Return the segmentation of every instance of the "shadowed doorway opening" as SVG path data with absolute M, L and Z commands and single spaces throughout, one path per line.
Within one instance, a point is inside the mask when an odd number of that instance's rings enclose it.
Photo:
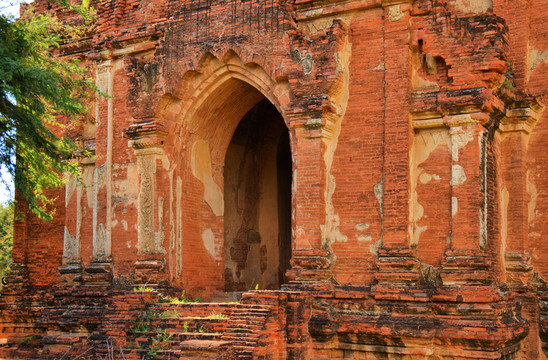
M 224 224 L 225 242 L 224 246 L 225 266 L 225 291 L 245 291 L 251 289 L 278 289 L 286 281 L 284 273 L 288 270 L 291 256 L 291 194 L 292 162 L 288 130 L 280 113 L 267 99 L 263 99 L 243 117 L 236 129 L 226 153 L 224 172 Z

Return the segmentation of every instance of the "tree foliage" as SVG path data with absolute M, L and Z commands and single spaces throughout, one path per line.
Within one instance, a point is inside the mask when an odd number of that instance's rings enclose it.
M 15 22 L 13 18 L 0 15 L 0 164 L 13 176 L 17 189 L 31 210 L 41 218 L 50 219 L 52 215 L 47 206 L 53 201 L 46 196 L 45 190 L 63 186 L 63 173 L 78 175 L 78 166 L 69 159 L 77 149 L 75 143 L 62 135 L 65 122 L 74 120 L 86 113 L 85 98 L 94 87 L 92 81 L 86 77 L 85 69 L 80 66 L 77 59 L 61 59 L 51 51 L 60 47 L 63 42 L 72 40 L 80 36 L 81 28 L 63 24 L 54 16 L 46 14 L 34 14 L 31 9 Z
M 0 204 L 0 278 L 3 278 L 8 272 L 11 260 L 11 256 L 13 243 L 13 204 L 9 205 Z M 1 289 L 1 283 L 0 286 Z

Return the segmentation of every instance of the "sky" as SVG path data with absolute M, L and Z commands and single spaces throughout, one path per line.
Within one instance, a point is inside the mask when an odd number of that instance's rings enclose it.
M 15 16 L 18 16 L 19 12 L 19 5 L 20 1 L 16 0 L 0 0 L 0 13 L 3 14 L 7 14 Z
M 6 203 L 8 201 L 13 199 L 13 182 L 11 177 L 4 169 L 0 168 L 0 204 Z M 0 14 L 5 15 L 11 15 L 15 17 L 19 16 L 19 7 L 20 1 L 16 0 L 0 0 Z

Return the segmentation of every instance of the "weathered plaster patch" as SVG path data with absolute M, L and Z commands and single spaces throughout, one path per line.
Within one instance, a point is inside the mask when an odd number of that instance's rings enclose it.
M 384 174 L 381 178 L 380 182 L 374 185 L 373 187 L 373 191 L 377 200 L 379 204 L 379 211 L 381 223 L 381 228 L 379 240 L 376 243 L 378 242 L 380 244 L 379 247 L 382 246 L 384 227 L 383 229 L 384 211 Z M 378 249 L 378 248 L 377 248 L 374 253 L 376 256 Z
M 357 224 L 356 227 L 357 230 L 362 231 L 366 230 L 370 228 L 370 225 L 366 223 L 359 223 L 361 224 Z
M 102 260 L 106 258 L 107 256 L 105 246 L 106 246 L 105 242 L 106 240 L 104 224 L 99 224 L 96 233 L 94 237 L 93 247 L 94 253 L 94 258 L 97 260 Z
M 321 32 L 325 32 L 332 27 L 334 18 L 332 17 L 321 17 L 323 18 L 314 19 L 313 21 L 299 22 L 299 26 L 307 33 L 312 35 L 317 33 L 321 31 Z M 312 12 L 318 12 L 319 9 L 321 14 L 321 8 L 316 10 L 308 11 L 307 16 Z M 310 16 L 314 16 L 317 14 L 310 14 Z
M 451 212 L 453 218 L 458 212 L 458 198 L 454 196 L 451 199 Z
M 532 225 L 536 218 L 536 205 L 538 194 L 536 186 L 531 178 L 532 178 L 529 169 L 526 174 L 526 190 L 529 196 L 528 209 L 528 225 Z
M 548 63 L 548 50 L 541 50 L 531 49 L 529 52 L 528 60 L 528 64 L 529 72 L 531 72 L 539 65 L 543 63 Z M 527 75 L 530 76 L 530 74 Z
M 389 8 L 388 20 L 391 22 L 393 22 L 398 21 L 404 17 L 404 13 L 401 10 L 399 5 L 394 5 Z
M 162 197 L 158 197 L 157 213 L 158 225 L 158 232 L 154 233 L 155 247 L 158 252 L 165 253 L 165 249 L 163 245 L 164 237 L 164 217 L 163 213 L 164 203 L 164 198 Z
M 372 236 L 369 234 L 365 234 L 367 235 L 359 235 L 358 237 L 358 241 L 368 242 L 372 240 Z
M 324 155 L 324 160 L 326 167 L 326 187 L 325 191 L 326 207 L 326 221 L 322 228 L 322 245 L 330 245 L 333 241 L 344 242 L 348 240 L 347 236 L 342 234 L 339 229 L 340 221 L 339 215 L 335 213 L 332 199 L 335 189 L 335 179 L 331 172 L 331 168 L 339 137 L 341 130 L 341 119 L 345 112 L 349 96 L 349 67 L 351 55 L 351 45 L 347 38 L 341 52 L 335 54 L 335 59 L 337 63 L 337 76 L 342 79 L 342 85 L 330 90 L 330 98 L 336 110 L 338 116 L 334 124 L 333 136 L 329 138 L 323 138 L 326 148 Z
M 224 203 L 223 194 L 219 186 L 215 182 L 212 175 L 212 165 L 209 146 L 208 142 L 204 140 L 195 141 L 192 148 L 192 174 L 204 184 L 204 200 L 210 207 L 215 215 L 216 216 L 222 216 L 224 213 Z
M 380 182 L 374 185 L 373 188 L 374 193 L 377 200 L 379 204 L 379 208 L 381 219 L 382 220 L 383 219 L 384 203 L 384 177 L 383 177 Z
M 458 186 L 463 184 L 466 180 L 466 176 L 463 167 L 457 164 L 453 164 L 455 165 L 452 165 L 452 170 L 451 175 L 452 173 L 451 184 L 453 186 Z
M 140 178 L 138 205 L 138 230 L 139 252 L 143 254 L 152 253 L 156 253 L 160 250 L 156 241 L 156 235 L 154 231 L 155 225 L 155 189 L 156 157 L 159 153 L 153 149 L 140 149 L 135 152 L 137 156 L 137 160 Z
M 137 204 L 139 193 L 139 169 L 136 163 L 131 163 L 127 165 L 126 172 L 126 178 L 114 181 L 117 191 L 117 198 L 124 198 L 124 206 L 133 205 L 137 206 Z
M 455 0 L 455 7 L 456 9 L 466 13 L 481 14 L 486 12 L 493 8 L 492 0 Z
M 410 242 L 412 248 L 417 248 L 420 236 L 423 232 L 427 230 L 428 226 L 421 226 L 417 223 L 424 217 L 424 208 L 418 201 L 417 196 L 417 192 L 413 191 L 411 194 L 411 204 L 413 210 L 411 214 L 412 218 L 412 223 L 410 224 L 411 234 L 411 244 Z
M 425 172 L 421 169 L 419 169 L 420 177 L 419 175 L 419 180 L 421 184 L 426 184 L 433 180 L 438 181 L 441 179 L 439 175 L 433 174 L 429 174 Z
M 94 167 L 94 163 L 90 163 L 92 164 L 87 164 L 82 166 L 81 172 L 82 180 L 86 193 L 87 204 L 88 208 L 93 209 L 94 190 L 93 192 L 94 184 L 94 173 L 95 169 Z
M 385 70 L 385 64 L 386 63 L 382 62 L 374 68 L 371 70 L 377 71 L 381 71 Z
M 182 218 L 182 180 L 178 175 L 176 182 L 176 238 L 175 242 L 176 246 L 175 252 L 176 256 L 176 275 L 179 276 L 182 272 Z
M 121 223 L 124 230 L 127 231 L 128 229 L 128 224 L 126 220 L 121 220 Z
M 305 12 L 305 16 L 308 17 L 313 17 L 321 15 L 323 12 L 323 8 L 318 8 L 316 9 L 308 10 Z
M 432 90 L 439 89 L 439 85 L 435 82 L 429 80 L 419 75 L 418 69 L 420 68 L 420 64 L 418 65 L 413 66 L 411 77 L 412 81 L 413 89 L 418 90 Z
M 169 172 L 169 211 L 168 209 L 169 217 L 169 234 L 170 238 L 169 249 L 168 254 L 169 252 L 169 267 L 171 276 L 173 277 L 175 273 L 175 261 L 176 263 L 174 251 L 175 245 L 175 223 L 174 218 L 175 220 L 174 211 L 174 183 L 173 170 Z
M 438 147 L 443 146 L 449 148 L 451 138 L 447 129 L 435 129 L 431 130 L 423 130 L 415 135 L 410 154 L 411 191 L 410 196 L 410 215 L 409 234 L 411 241 L 411 246 L 414 247 L 418 246 L 420 236 L 428 227 L 419 225 L 420 220 L 424 217 L 424 207 L 419 202 L 417 191 L 418 181 L 425 185 L 433 179 L 440 180 L 440 176 L 424 173 L 423 169 L 419 167 L 422 163 L 426 161 L 429 157 Z
M 203 244 L 206 249 L 211 256 L 217 261 L 221 260 L 220 254 L 219 253 L 215 245 L 215 237 L 213 232 L 211 229 L 207 229 L 202 232 L 202 238 Z
M 459 159 L 459 150 L 463 148 L 470 142 L 474 140 L 474 135 L 470 132 L 460 132 L 456 133 L 451 133 L 451 147 L 452 161 L 456 163 Z
M 378 256 L 378 252 L 382 245 L 382 240 L 380 239 L 370 245 L 369 249 L 372 255 Z
M 170 158 L 166 155 L 168 154 L 163 154 L 163 156 L 161 158 L 162 166 L 164 170 L 168 170 L 172 167 L 171 166 L 169 159 Z
M 79 246 L 77 238 L 70 233 L 66 226 L 64 229 L 64 243 L 63 256 L 66 261 L 76 260 L 79 259 Z
M 363 234 L 358 236 L 358 241 L 365 242 L 369 242 L 373 239 L 372 238 L 371 234 Z M 369 229 L 370 227 L 370 225 L 366 223 L 361 223 L 356 225 L 356 229 L 359 231 L 364 231 Z
M 509 197 L 509 193 L 506 187 L 503 187 L 501 194 L 501 234 L 502 250 L 502 254 L 506 253 L 507 242 L 508 224 L 508 211 Z
M 65 187 L 65 207 L 68 207 L 68 205 L 72 197 L 77 186 L 77 182 L 76 177 L 70 174 L 66 174 L 65 177 L 66 184 Z
M 93 184 L 94 184 L 92 201 L 93 213 L 93 257 L 97 260 L 102 260 L 111 255 L 107 252 L 105 225 L 98 219 L 98 212 L 101 207 L 107 205 L 105 204 L 101 205 L 98 198 L 98 195 L 101 189 L 105 186 L 106 174 L 106 168 L 104 164 L 94 169 L 94 179 Z

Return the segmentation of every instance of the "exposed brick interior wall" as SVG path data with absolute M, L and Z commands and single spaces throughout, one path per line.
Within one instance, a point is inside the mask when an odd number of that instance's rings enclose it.
M 12 270 L 0 298 L 1 358 L 28 358 L 33 350 L 43 358 L 107 356 L 115 348 L 127 358 L 155 357 L 248 359 L 546 359 L 548 352 L 547 264 L 548 200 L 547 116 L 548 41 L 548 0 L 505 0 L 197 0 L 132 2 L 118 0 L 96 2 L 97 23 L 87 39 L 63 46 L 58 53 L 81 57 L 103 94 L 90 103 L 90 116 L 72 131 L 95 155 L 81 160 L 82 184 L 68 178 L 66 189 L 56 192 L 56 218 L 47 225 L 29 216 L 16 224 Z M 138 285 L 168 293 L 202 298 L 205 304 L 164 304 L 157 293 L 132 292 Z M 177 310 L 172 320 L 151 319 L 142 334 L 130 331 L 144 313 L 158 314 Z M 50 2 L 39 0 L 36 9 L 55 11 L 70 22 L 76 19 Z M 223 313 L 219 320 L 206 319 L 211 312 Z

